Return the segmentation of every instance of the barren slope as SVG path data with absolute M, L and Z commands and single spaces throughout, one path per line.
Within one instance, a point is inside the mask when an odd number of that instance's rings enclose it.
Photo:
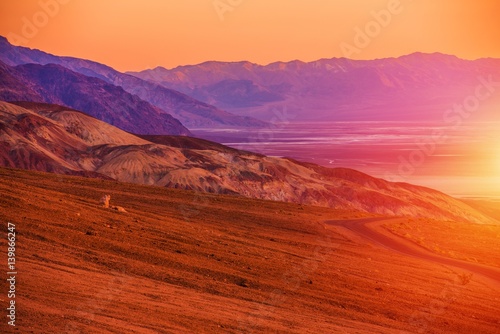
M 1 333 L 54 333 L 79 331 L 83 333 L 325 333 L 498 333 L 498 292 L 478 277 L 447 267 L 395 254 L 387 250 L 375 248 L 326 228 L 322 221 L 364 217 L 363 214 L 290 204 L 202 194 L 185 191 L 0 168 L 0 214 L 3 235 L 7 221 L 16 224 L 18 277 L 17 294 L 17 327 L 14 331 L 1 321 Z M 98 207 L 98 199 L 104 194 L 111 194 L 113 204 L 125 207 L 126 214 Z M 0 307 L 5 310 L 7 301 L 4 295 L 0 300 Z M 6 291 L 6 279 L 1 279 L 0 289 Z M 6 264 L 6 252 L 1 252 L 0 261 Z M 0 247 L 6 248 L 6 238 L 0 238 Z

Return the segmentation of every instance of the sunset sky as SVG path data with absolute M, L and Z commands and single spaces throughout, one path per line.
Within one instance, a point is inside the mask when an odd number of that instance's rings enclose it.
M 9 1 L 1 0 L 0 5 L 0 33 L 15 44 L 41 49 L 51 53 L 86 58 L 110 65 L 121 71 L 138 70 L 160 66 L 170 68 L 180 65 L 201 63 L 208 60 L 231 61 L 248 60 L 259 64 L 297 59 L 307 61 L 325 58 L 348 56 L 355 59 L 368 59 L 397 56 L 414 52 L 441 52 L 469 59 L 485 57 L 500 57 L 500 46 L 498 42 L 500 1 L 496 0 L 469 1 L 465 0 L 276 0 L 60 0 L 35 0 Z M 359 31 L 369 31 L 367 37 L 360 36 Z M 374 13 L 379 13 L 379 23 L 375 18 Z

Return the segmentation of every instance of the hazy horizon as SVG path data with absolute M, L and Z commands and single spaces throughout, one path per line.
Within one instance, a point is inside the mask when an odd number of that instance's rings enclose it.
M 4 271 L 1 333 L 365 333 L 485 333 L 499 334 L 500 264 L 500 75 L 500 1 L 409 0 L 0 0 L 0 209 Z
M 164 1 L 152 0 L 145 3 L 135 0 L 117 1 L 31 0 L 20 2 L 2 2 L 0 6 L 3 14 L 0 23 L 0 35 L 5 36 L 11 44 L 36 49 L 58 56 L 67 56 L 95 61 L 122 71 L 139 71 L 161 67 L 171 69 L 211 62 L 248 62 L 263 66 L 274 63 L 286 63 L 296 60 L 307 63 L 323 59 L 346 58 L 358 61 L 404 57 L 416 53 L 433 54 L 437 53 L 464 59 L 500 58 L 500 49 L 496 32 L 500 30 L 500 24 L 494 15 L 500 8 L 498 1 L 483 1 L 478 4 L 469 3 L 398 0 L 372 0 L 359 3 L 338 1 L 315 3 L 298 0 L 268 3 L 262 0 Z M 475 174 L 496 180 L 497 149 L 484 140 L 471 149 L 469 133 L 481 133 L 483 128 L 476 122 L 476 128 L 459 129 L 454 138 L 457 147 L 468 152 L 462 160 L 453 159 L 445 149 L 442 153 L 440 169 L 430 174 L 432 178 L 421 181 L 425 186 L 434 186 L 430 180 L 438 175 L 447 176 L 452 171 L 465 173 L 463 181 L 473 188 L 459 193 L 454 181 L 451 188 L 444 180 L 434 179 L 435 188 L 453 194 L 480 194 L 481 183 L 464 181 L 474 172 L 471 162 L 483 161 Z M 365 167 L 369 160 L 357 165 L 348 159 L 343 166 L 361 170 L 374 176 L 391 179 L 391 174 L 399 182 L 397 160 L 385 159 L 387 173 L 379 170 L 380 159 L 373 161 L 373 166 Z M 325 106 L 334 101 L 312 95 L 298 107 L 324 118 Z M 240 116 L 251 116 L 265 121 L 273 105 L 252 109 L 226 108 L 213 102 L 215 106 Z M 456 91 L 454 98 L 441 105 L 429 106 L 431 111 L 442 116 L 456 102 L 465 103 L 471 91 Z M 333 108 L 330 113 L 339 117 L 356 109 L 355 99 L 368 91 L 360 91 L 343 110 Z M 354 84 L 342 94 L 346 94 L 358 85 L 371 85 L 370 76 L 352 77 Z M 373 118 L 383 114 L 384 103 L 393 103 L 391 95 L 380 98 L 383 102 L 381 107 L 370 107 Z M 184 86 L 175 87 L 175 81 L 169 87 L 194 97 L 187 88 L 199 85 L 195 78 Z M 300 142 L 291 149 L 291 155 L 300 159 L 310 159 L 302 154 L 303 148 Z M 492 105 L 491 110 L 483 113 L 494 119 L 497 102 L 493 99 L 483 103 Z M 392 107 L 403 115 L 412 105 L 405 103 Z M 388 143 L 376 143 L 379 154 L 387 154 Z M 418 173 L 413 173 L 401 181 L 418 183 Z M 408 142 L 397 146 L 401 150 L 413 150 L 415 143 Z M 421 91 L 419 99 L 432 99 L 432 91 Z M 321 152 L 316 152 L 319 158 L 331 148 L 321 143 Z M 302 86 L 290 95 L 315 89 Z M 428 162 L 435 158 L 426 157 L 425 167 L 429 171 L 434 165 Z M 319 90 L 325 91 L 336 84 L 329 81 Z M 241 79 L 238 73 L 230 73 L 225 79 Z M 308 138 L 314 143 L 315 129 L 309 129 Z M 491 193 L 497 181 L 484 186 Z M 483 152 L 480 158 L 474 156 L 474 150 Z M 267 146 L 267 154 L 277 154 Z M 374 150 L 367 145 L 362 148 L 367 151 Z M 360 148 L 348 155 L 360 154 Z M 262 81 L 254 87 L 261 87 L 266 83 Z M 296 104 L 292 97 L 288 106 Z M 437 61 L 436 67 L 446 66 Z M 208 99 L 201 102 L 212 104 Z M 376 105 L 378 101 L 367 101 Z
M 496 40 L 500 25 L 495 14 L 499 12 L 500 3 L 493 0 L 469 3 L 398 0 L 373 0 L 357 3 L 337 1 L 314 3 L 299 0 L 271 3 L 261 0 L 168 1 L 152 0 L 145 3 L 134 0 L 118 1 L 31 0 L 19 2 L 1 2 L 0 34 L 8 37 L 11 43 L 38 49 L 61 56 L 71 56 L 100 62 L 122 71 L 136 71 L 160 66 L 168 68 L 211 61 L 248 61 L 259 64 L 267 64 L 279 61 L 289 62 L 296 59 L 307 62 L 325 58 L 345 57 L 360 60 L 396 57 L 417 52 L 450 54 L 465 59 L 475 59 L 489 57 L 500 58 L 500 47 Z

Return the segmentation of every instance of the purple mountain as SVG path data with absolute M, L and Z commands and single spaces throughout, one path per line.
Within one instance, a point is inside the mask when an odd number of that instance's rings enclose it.
M 250 117 L 237 116 L 174 90 L 166 88 L 160 85 L 143 80 L 134 76 L 119 72 L 108 66 L 96 62 L 70 57 L 59 57 L 37 50 L 11 45 L 4 37 L 0 36 L 0 60 L 10 66 L 34 63 L 43 65 L 50 64 L 56 64 L 86 76 L 100 79 L 106 83 L 121 87 L 125 91 L 138 97 L 178 119 L 188 127 L 215 127 L 219 126 L 250 127 L 264 127 L 266 123 Z
M 326 121 L 345 120 L 409 120 L 432 121 L 442 118 L 444 111 L 455 103 L 461 103 L 470 95 L 476 94 L 476 88 L 495 95 L 496 99 L 500 98 L 500 86 L 493 90 L 488 83 L 484 88 L 484 81 L 500 81 L 500 59 L 463 60 L 456 57 L 437 53 L 433 54 L 416 53 L 407 56 L 367 61 L 359 61 L 342 58 L 324 59 L 308 63 L 298 61 L 274 63 L 264 66 L 246 62 L 206 62 L 198 65 L 178 67 L 170 70 L 160 67 L 131 74 L 171 89 L 175 89 L 240 115 L 251 115 L 266 120 L 272 119 L 274 107 L 287 108 L 296 120 L 322 120 Z M 499 100 L 488 99 L 491 104 Z
M 115 86 L 97 78 L 88 77 L 70 70 L 59 65 L 51 64 L 47 65 L 29 64 L 12 67 L 0 62 L 0 99 L 7 101 L 25 101 L 55 103 L 82 110 L 91 115 L 127 131 L 146 134 L 163 134 L 186 135 L 190 134 L 189 130 L 182 125 L 178 120 L 156 107 L 125 91 L 120 87 Z

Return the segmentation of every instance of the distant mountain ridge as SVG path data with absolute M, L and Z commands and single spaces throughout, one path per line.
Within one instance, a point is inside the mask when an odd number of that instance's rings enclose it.
M 498 224 L 495 220 L 482 214 L 464 203 L 432 189 L 377 179 L 353 170 L 341 168 L 330 169 L 289 159 L 275 158 L 229 148 L 219 144 L 187 137 L 157 136 L 135 136 L 78 111 L 69 110 L 65 107 L 27 102 L 21 102 L 16 105 L 0 101 L 0 166 L 113 179 L 120 181 L 215 193 L 240 195 L 245 197 L 323 206 L 355 211 L 361 211 L 389 215 L 421 217 L 489 224 Z
M 243 115 L 251 115 L 267 120 L 273 117 L 272 110 L 278 106 L 285 107 L 295 115 L 295 120 L 347 121 L 352 120 L 418 120 L 423 121 L 440 119 L 444 109 L 462 101 L 474 92 L 477 85 L 482 84 L 477 78 L 482 77 L 487 81 L 491 76 L 496 83 L 500 83 L 500 59 L 481 59 L 472 61 L 460 59 L 454 56 L 439 54 L 416 53 L 400 57 L 371 60 L 352 60 L 344 58 L 323 59 L 307 63 L 302 61 L 278 62 L 267 65 L 260 65 L 247 62 L 207 62 L 196 65 L 182 66 L 171 69 L 160 67 L 139 72 L 128 72 L 138 77 L 182 92 L 206 102 L 223 107 L 232 112 Z M 497 89 L 496 98 L 500 99 L 500 89 Z
M 95 117 L 122 129 L 128 131 L 146 134 L 164 134 L 187 135 L 191 133 L 181 123 L 170 115 L 122 89 L 100 79 L 79 74 L 59 65 L 51 64 L 46 65 L 30 64 L 20 65 L 13 67 L 8 66 L 0 61 L 0 99 L 10 101 L 25 101 L 54 103 L 68 106 L 75 109 L 82 110 Z
M 92 61 L 70 57 L 60 57 L 36 50 L 11 45 L 5 37 L 0 36 L 0 58 L 6 65 L 13 66 L 33 63 L 43 65 L 56 64 L 86 76 L 97 78 L 113 85 L 121 87 L 128 93 L 135 95 L 176 118 L 188 127 L 226 126 L 245 127 L 262 127 L 268 124 L 250 117 L 244 117 L 231 114 L 206 103 L 201 102 L 180 92 L 140 79 L 134 76 L 119 72 L 108 66 Z

